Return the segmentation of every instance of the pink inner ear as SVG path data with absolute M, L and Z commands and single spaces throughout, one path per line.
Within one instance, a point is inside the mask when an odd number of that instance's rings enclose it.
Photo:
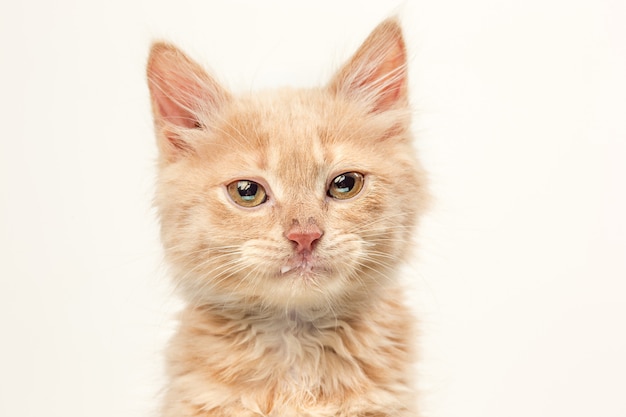
M 378 91 L 378 95 L 374 102 L 373 112 L 378 112 L 385 111 L 394 105 L 404 93 L 406 78 L 404 66 L 405 62 L 404 51 L 399 48 L 397 50 L 393 50 L 386 58 L 375 73 L 370 76 L 363 84 L 373 86 L 381 83 L 384 87 Z
M 199 123 L 196 117 L 188 110 L 184 107 L 178 104 L 171 99 L 164 93 L 161 91 L 155 91 L 155 100 L 158 107 L 158 111 L 163 119 L 177 126 L 185 128 L 194 128 L 199 126 Z
M 378 84 L 382 87 L 378 92 L 378 96 L 375 101 L 374 110 L 376 112 L 387 110 L 395 104 L 405 94 L 406 74 L 406 55 L 403 41 L 401 37 L 390 40 L 394 43 L 388 46 L 375 72 L 369 77 L 368 84 L 375 88 Z

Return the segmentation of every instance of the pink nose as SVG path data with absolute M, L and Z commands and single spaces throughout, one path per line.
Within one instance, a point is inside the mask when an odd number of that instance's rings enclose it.
M 315 242 L 319 240 L 323 233 L 317 226 L 313 225 L 313 226 L 307 228 L 297 227 L 292 228 L 286 235 L 287 239 L 297 244 L 296 250 L 298 253 L 307 252 L 311 252 L 313 248 Z

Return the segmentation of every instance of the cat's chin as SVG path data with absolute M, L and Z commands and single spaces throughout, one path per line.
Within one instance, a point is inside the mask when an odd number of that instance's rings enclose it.
M 311 308 L 316 309 L 328 305 L 329 299 L 335 298 L 342 290 L 342 280 L 333 269 L 318 259 L 304 258 L 293 258 L 277 270 L 272 281 L 272 299 L 280 304 L 282 308 L 289 306 L 297 305 L 302 309 L 307 310 Z M 286 305 L 281 304 L 286 302 Z

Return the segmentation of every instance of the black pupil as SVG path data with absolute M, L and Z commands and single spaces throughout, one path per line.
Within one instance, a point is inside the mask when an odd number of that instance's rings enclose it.
M 336 189 L 340 192 L 349 192 L 353 188 L 355 184 L 355 180 L 352 176 L 340 175 L 333 180 L 333 182 Z
M 256 195 L 258 191 L 258 186 L 256 183 L 248 181 L 240 181 L 237 186 L 239 194 L 244 200 L 249 200 L 253 199 Z

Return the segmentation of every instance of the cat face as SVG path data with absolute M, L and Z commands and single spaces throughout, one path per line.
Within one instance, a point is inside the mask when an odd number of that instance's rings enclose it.
M 423 176 L 414 158 L 409 133 L 409 113 L 406 96 L 405 50 L 398 24 L 389 20 L 376 29 L 357 53 L 324 89 L 286 90 L 235 98 L 172 45 L 156 44 L 151 53 L 148 72 L 160 152 L 159 177 L 156 201 L 159 211 L 166 254 L 181 288 L 191 301 L 226 305 L 254 305 L 292 309 L 338 309 L 348 299 L 365 301 L 393 279 L 394 271 L 410 246 L 416 215 L 422 212 L 426 199 Z

